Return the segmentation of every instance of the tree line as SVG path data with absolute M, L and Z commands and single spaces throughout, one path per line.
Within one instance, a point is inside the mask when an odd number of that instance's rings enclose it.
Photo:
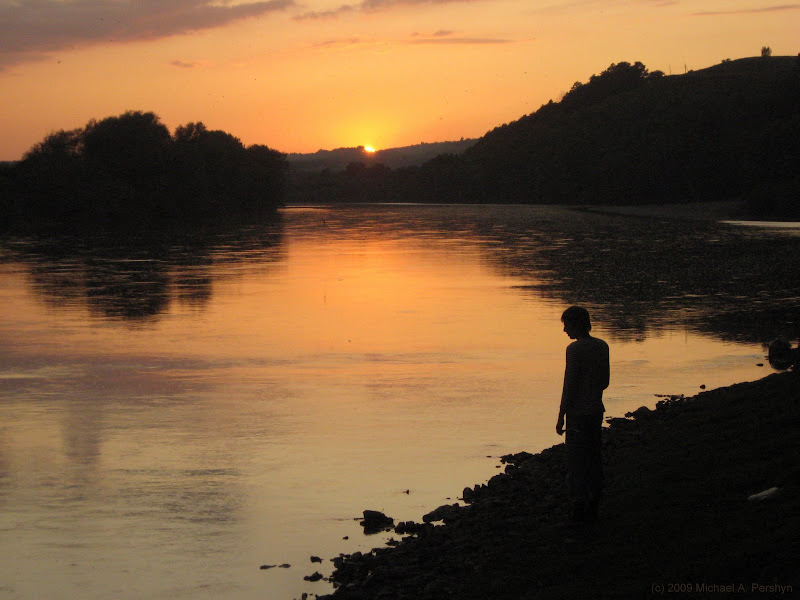
M 0 169 L 0 206 L 9 225 L 73 225 L 83 223 L 106 225 L 186 221 L 273 210 L 284 202 L 287 165 L 283 154 L 264 145 L 244 146 L 239 139 L 224 131 L 207 129 L 203 123 L 193 122 L 177 127 L 173 135 L 153 112 L 129 111 L 121 115 L 88 122 L 84 128 L 54 131 L 31 148 L 18 163 L 3 165 Z
M 559 102 L 551 101 L 535 112 L 491 131 L 461 154 L 443 154 L 420 166 L 393 170 L 379 164 L 352 163 L 342 172 L 323 171 L 299 180 L 292 191 L 293 196 L 319 201 L 391 201 L 477 203 L 592 204 L 611 205 L 746 199 L 754 214 L 800 217 L 800 58 L 766 56 L 728 61 L 705 70 L 672 76 L 650 71 L 640 62 L 614 64 L 585 83 L 576 83 Z

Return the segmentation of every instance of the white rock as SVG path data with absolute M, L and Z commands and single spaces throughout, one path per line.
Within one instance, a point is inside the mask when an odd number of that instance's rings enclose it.
M 773 487 L 748 497 L 748 501 L 763 501 L 774 497 L 780 492 L 780 488 L 777 487 Z

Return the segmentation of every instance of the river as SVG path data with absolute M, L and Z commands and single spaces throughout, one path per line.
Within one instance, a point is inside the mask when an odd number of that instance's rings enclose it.
M 558 317 L 569 304 L 584 304 L 594 316 L 594 333 L 610 342 L 612 375 L 605 406 L 610 417 L 657 402 L 657 394 L 687 394 L 768 374 L 763 344 L 776 336 L 797 336 L 800 259 L 796 228 L 766 229 L 703 221 L 677 221 L 594 214 L 550 207 L 349 205 L 286 208 L 273 220 L 241 226 L 142 235 L 10 236 L 0 237 L 0 540 L 0 595 L 10 599 L 217 599 L 291 598 L 331 590 L 326 583 L 302 580 L 315 571 L 330 574 L 332 556 L 372 548 L 391 536 L 364 536 L 356 520 L 363 509 L 381 510 L 398 520 L 415 520 L 442 503 L 455 502 L 464 486 L 489 480 L 504 453 L 541 450 L 561 441 L 554 431 L 567 340 Z

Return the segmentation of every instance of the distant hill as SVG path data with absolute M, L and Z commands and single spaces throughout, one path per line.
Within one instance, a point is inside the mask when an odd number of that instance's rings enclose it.
M 559 102 L 549 102 L 535 112 L 494 129 L 460 153 L 442 152 L 421 165 L 400 168 L 364 161 L 337 174 L 324 173 L 293 190 L 311 201 L 383 201 L 626 205 L 746 199 L 756 215 L 800 216 L 800 57 L 759 57 L 725 61 L 710 68 L 673 76 L 650 71 L 641 63 L 617 63 L 583 83 L 578 82 Z
M 301 172 L 317 172 L 326 169 L 333 171 L 343 171 L 349 164 L 360 162 L 367 164 L 381 163 L 385 166 L 393 169 L 419 165 L 441 154 L 459 154 L 475 143 L 475 139 L 462 139 L 461 140 L 429 143 L 422 143 L 410 146 L 378 150 L 374 152 L 366 152 L 363 146 L 330 150 L 320 150 L 311 154 L 290 153 L 286 155 L 290 166 Z

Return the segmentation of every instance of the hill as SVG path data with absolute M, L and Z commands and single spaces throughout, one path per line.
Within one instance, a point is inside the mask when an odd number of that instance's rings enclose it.
M 333 171 L 342 171 L 350 164 L 356 162 L 363 162 L 369 164 L 380 163 L 391 169 L 419 165 L 439 155 L 448 153 L 459 154 L 475 143 L 475 139 L 462 139 L 458 141 L 452 141 L 425 143 L 409 146 L 377 150 L 373 152 L 367 152 L 363 146 L 330 150 L 322 150 L 308 154 L 290 153 L 286 155 L 290 166 L 300 172 L 317 172 L 326 169 Z
M 322 175 L 308 181 L 304 191 L 311 200 L 582 204 L 621 205 L 746 199 L 753 212 L 760 215 L 799 216 L 800 181 L 797 166 L 800 159 L 800 57 L 767 57 L 728 60 L 707 69 L 671 76 L 649 71 L 642 63 L 617 63 L 583 83 L 578 82 L 559 102 L 551 101 L 535 112 L 489 132 L 461 154 L 442 154 L 418 166 L 390 170 L 384 165 L 352 164 L 343 173 Z
M 796 179 L 800 126 L 800 61 L 791 57 L 759 57 L 726 62 L 707 69 L 674 76 L 648 72 L 642 63 L 614 65 L 585 84 L 576 84 L 560 103 L 550 103 L 531 115 L 487 133 L 464 157 L 479 181 L 475 182 L 488 199 L 533 202 L 623 204 L 725 200 L 756 192 L 761 185 L 780 186 Z

